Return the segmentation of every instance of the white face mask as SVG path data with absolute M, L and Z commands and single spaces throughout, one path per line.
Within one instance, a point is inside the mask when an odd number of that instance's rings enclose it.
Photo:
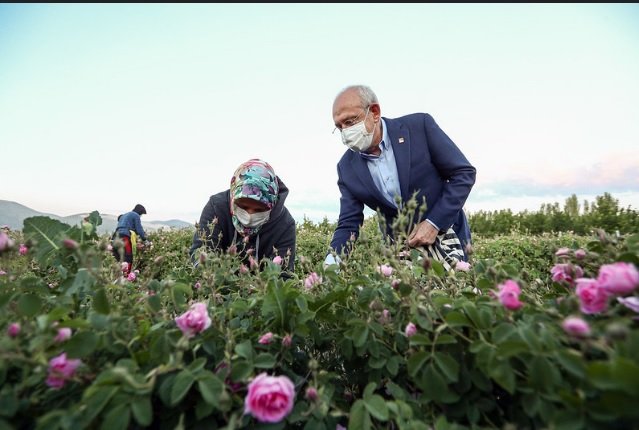
M 246 227 L 253 228 L 261 226 L 269 220 L 271 211 L 269 210 L 261 212 L 258 212 L 251 214 L 234 204 L 234 213 L 241 224 Z
M 368 110 L 363 120 L 356 124 L 341 130 L 342 143 L 352 150 L 358 152 L 363 152 L 370 148 L 372 141 L 374 132 L 368 132 L 365 123 L 368 112 Z

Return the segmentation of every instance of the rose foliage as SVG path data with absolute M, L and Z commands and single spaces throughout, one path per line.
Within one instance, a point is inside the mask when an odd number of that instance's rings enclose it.
M 299 249 L 295 273 L 282 276 L 286 265 L 263 260 L 264 269 L 243 267 L 236 253 L 212 252 L 199 256 L 195 267 L 187 255 L 189 235 L 166 232 L 153 233 L 153 249 L 138 250 L 139 273 L 134 282 L 126 279 L 108 250 L 108 239 L 95 233 L 102 220 L 96 211 L 79 226 L 70 226 L 46 217 L 28 218 L 22 232 L 8 232 L 0 256 L 0 381 L 0 428 L 13 429 L 261 429 L 486 429 L 491 428 L 632 429 L 639 418 L 639 284 L 639 236 L 610 236 L 600 231 L 581 242 L 549 248 L 533 262 L 517 259 L 529 249 L 496 258 L 476 248 L 466 269 L 447 271 L 415 250 L 402 253 L 364 228 L 350 255 L 338 265 L 323 267 L 323 257 L 316 256 L 327 242 Z M 513 247 L 536 247 L 540 240 L 521 238 Z M 23 256 L 16 244 L 21 243 L 28 249 Z M 299 244 L 312 242 L 301 236 Z

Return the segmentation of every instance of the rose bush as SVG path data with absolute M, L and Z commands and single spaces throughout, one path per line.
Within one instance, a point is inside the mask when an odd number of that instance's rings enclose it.
M 283 266 L 267 261 L 262 272 L 244 270 L 234 254 L 208 253 L 196 268 L 184 253 L 186 233 L 154 233 L 154 248 L 141 251 L 136 282 L 128 282 L 107 249 L 108 239 L 95 234 L 100 215 L 93 213 L 88 226 L 72 227 L 40 216 L 25 222 L 24 236 L 10 239 L 29 248 L 25 256 L 15 247 L 5 249 L 0 256 L 0 327 L 0 422 L 2 428 L 66 429 L 193 428 L 425 429 L 430 428 L 632 428 L 639 417 L 636 406 L 639 396 L 639 300 L 634 275 L 639 259 L 639 237 L 599 235 L 566 244 L 554 238 L 524 237 L 496 246 L 476 240 L 469 270 L 448 270 L 414 250 L 402 256 L 366 226 L 348 258 L 337 266 L 323 268 L 323 256 L 310 260 L 320 247 L 300 250 L 295 276 L 287 280 L 279 276 Z M 578 265 L 584 273 L 571 284 L 563 278 L 553 279 L 552 268 L 557 264 Z M 20 324 L 19 336 L 10 336 L 10 324 Z M 502 256 L 504 246 L 514 251 Z M 77 246 L 64 246 L 71 239 Z

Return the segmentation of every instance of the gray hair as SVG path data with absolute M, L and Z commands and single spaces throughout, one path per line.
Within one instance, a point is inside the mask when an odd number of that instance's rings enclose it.
M 365 85 L 350 85 L 341 90 L 336 97 L 336 99 L 341 95 L 346 92 L 350 90 L 356 90 L 358 93 L 363 107 L 367 107 L 373 104 L 379 104 L 378 100 L 376 95 L 371 88 Z

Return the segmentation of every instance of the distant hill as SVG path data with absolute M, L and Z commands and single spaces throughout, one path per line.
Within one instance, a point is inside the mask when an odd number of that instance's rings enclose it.
M 54 214 L 40 212 L 27 207 L 21 204 L 12 201 L 0 200 L 0 226 L 5 225 L 9 226 L 12 230 L 22 230 L 24 219 L 35 216 L 46 216 L 60 221 L 73 226 L 80 224 L 83 218 L 89 214 L 89 212 L 62 217 Z M 142 220 L 142 224 L 145 231 L 154 231 L 160 229 L 178 229 L 195 227 L 194 225 L 185 221 L 172 219 L 167 221 L 146 221 Z M 102 218 L 102 223 L 98 228 L 98 234 L 112 233 L 117 225 L 117 215 L 99 213 Z

